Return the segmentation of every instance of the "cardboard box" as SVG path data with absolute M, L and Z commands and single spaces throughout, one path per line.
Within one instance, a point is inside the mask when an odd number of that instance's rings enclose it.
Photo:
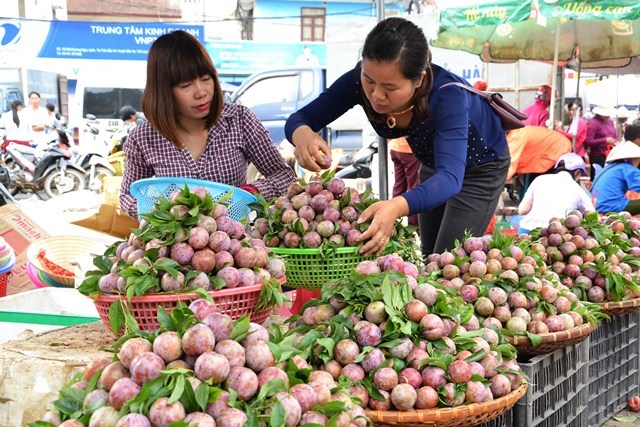
M 139 228 L 139 221 L 131 218 L 124 212 L 112 205 L 102 204 L 97 213 L 89 217 L 72 223 L 73 224 L 101 232 L 105 233 L 118 238 L 127 239 L 131 232 L 131 228 Z
M 0 234 L 14 250 L 16 255 L 16 263 L 8 282 L 7 296 L 35 288 L 27 274 L 27 249 L 31 243 L 38 240 L 49 236 L 49 234 L 37 223 L 30 217 L 16 204 L 8 204 L 0 208 Z

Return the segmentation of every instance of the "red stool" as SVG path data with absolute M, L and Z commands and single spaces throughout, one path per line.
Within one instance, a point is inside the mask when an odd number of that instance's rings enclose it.
M 313 298 L 319 298 L 321 295 L 321 291 L 308 290 L 304 289 L 297 289 L 296 294 L 296 298 L 293 305 L 289 311 L 293 314 L 299 314 L 302 307 L 306 302 Z

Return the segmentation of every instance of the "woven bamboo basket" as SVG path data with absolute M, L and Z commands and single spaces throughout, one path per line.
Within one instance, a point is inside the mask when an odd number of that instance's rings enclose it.
M 36 269 L 44 274 L 63 287 L 73 287 L 75 283 L 75 277 L 62 276 L 51 271 L 38 259 L 38 254 L 41 249 L 45 250 L 47 258 L 67 270 L 75 273 L 77 271 L 78 261 L 81 257 L 93 254 L 100 254 L 104 252 L 106 244 L 99 240 L 81 236 L 76 236 L 67 235 L 63 236 L 53 236 L 37 240 L 30 244 L 27 251 L 27 257 L 29 261 Z
M 621 301 L 611 301 L 599 303 L 598 304 L 601 308 L 603 312 L 609 315 L 621 315 L 630 313 L 640 309 L 640 298 L 634 298 L 629 300 Z
M 527 336 L 505 336 L 505 339 L 515 347 L 519 356 L 531 356 L 550 353 L 558 349 L 574 345 L 586 339 L 595 328 L 590 322 L 567 330 L 553 333 L 540 334 L 542 341 L 535 347 Z
M 503 397 L 488 402 L 469 404 L 455 407 L 408 411 L 378 411 L 366 410 L 366 414 L 377 427 L 391 426 L 416 427 L 434 426 L 443 427 L 464 427 L 473 426 L 488 422 L 498 417 L 513 407 L 516 403 L 525 393 L 527 389 L 527 384 L 523 382 L 519 387 Z

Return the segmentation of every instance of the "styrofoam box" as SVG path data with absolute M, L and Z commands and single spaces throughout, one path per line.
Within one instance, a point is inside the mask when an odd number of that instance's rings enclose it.
M 24 292 L 0 298 L 0 343 L 14 339 L 27 330 L 38 333 L 73 325 L 96 322 L 100 320 L 98 313 L 92 300 L 81 294 L 75 289 L 47 287 Z

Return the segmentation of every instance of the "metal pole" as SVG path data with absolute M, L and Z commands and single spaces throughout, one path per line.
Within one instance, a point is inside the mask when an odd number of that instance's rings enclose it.
M 379 177 L 379 196 L 380 200 L 388 200 L 389 197 L 388 192 L 388 150 L 386 138 L 378 136 L 378 155 Z M 385 15 L 384 0 L 377 0 L 377 8 L 378 22 L 379 22 L 385 19 Z

